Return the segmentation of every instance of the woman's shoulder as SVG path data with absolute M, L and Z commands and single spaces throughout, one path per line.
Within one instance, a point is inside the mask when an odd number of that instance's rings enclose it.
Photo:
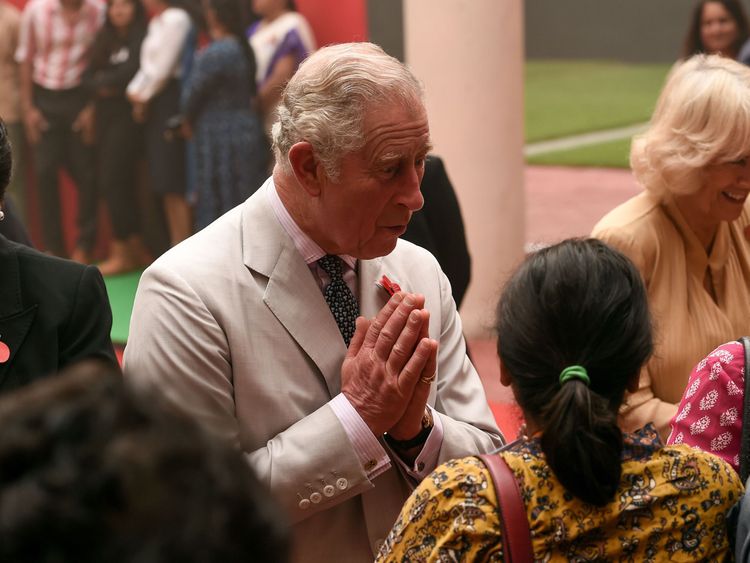
M 726 492 L 743 490 L 743 486 L 737 473 L 730 463 L 713 454 L 686 444 L 673 444 L 664 446 L 655 452 L 651 462 L 659 465 L 664 475 L 670 475 L 668 481 L 676 486 L 683 487 L 685 484 L 684 477 L 689 477 L 696 485 L 699 480 L 705 479 L 714 484 L 721 484 Z M 731 501 L 737 501 L 735 496 Z
M 620 496 L 631 494 L 633 488 L 648 488 L 650 493 L 659 498 L 667 498 L 682 499 L 678 502 L 685 507 L 707 516 L 711 513 L 724 515 L 741 497 L 744 487 L 737 473 L 729 463 L 717 456 L 685 444 L 673 444 L 657 448 L 647 457 L 626 461 L 623 465 L 623 475 Z
M 201 51 L 200 55 L 206 55 L 216 57 L 227 58 L 244 57 L 243 49 L 236 38 L 232 37 L 228 37 L 213 41 Z
M 646 190 L 609 212 L 593 228 L 591 236 L 600 239 L 629 257 L 644 276 L 644 279 L 649 279 L 649 275 L 661 247 L 675 243 L 674 237 L 676 231 L 659 199 Z
M 659 220 L 663 214 L 661 203 L 659 199 L 645 189 L 640 193 L 614 208 L 602 217 L 592 230 L 592 236 L 598 237 L 601 233 L 613 231 L 629 232 L 634 233 L 650 227 L 654 222 Z
M 48 291 L 52 279 L 56 287 L 66 286 L 72 283 L 77 284 L 84 272 L 91 267 L 74 261 L 48 255 L 20 244 L 12 243 L 15 247 L 15 253 L 17 257 L 20 271 L 26 282 L 31 278 L 36 281 L 27 285 Z
M 160 15 L 160 19 L 164 24 L 178 25 L 188 27 L 191 25 L 191 19 L 187 11 L 181 8 L 171 6 L 165 9 Z
M 502 543 L 496 509 L 497 501 L 493 484 L 488 471 L 479 458 L 472 456 L 445 462 L 423 480 L 408 499 L 385 542 L 378 557 L 377 562 L 402 561 L 408 555 L 409 560 L 420 561 L 434 560 L 439 552 L 452 560 L 489 560 L 492 555 L 502 552 Z M 446 530 L 444 522 L 454 522 L 450 528 Z M 440 544 L 436 546 L 434 538 L 440 538 Z

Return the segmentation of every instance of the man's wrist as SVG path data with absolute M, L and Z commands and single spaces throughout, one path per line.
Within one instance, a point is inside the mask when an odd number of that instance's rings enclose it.
M 431 410 L 426 407 L 421 422 L 421 427 L 418 433 L 410 439 L 397 439 L 388 433 L 384 433 L 384 438 L 389 445 L 399 450 L 406 450 L 422 446 L 427 440 L 434 426 Z

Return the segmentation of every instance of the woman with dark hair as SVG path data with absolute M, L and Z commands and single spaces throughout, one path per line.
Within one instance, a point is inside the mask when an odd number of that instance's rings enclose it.
M 717 54 L 730 58 L 740 60 L 740 52 L 750 36 L 747 16 L 740 0 L 700 0 L 694 7 L 691 17 L 691 23 L 684 44 L 682 56 L 686 59 L 697 54 Z
M 645 289 L 635 266 L 623 255 L 595 239 L 566 241 L 530 255 L 507 283 L 498 306 L 497 325 L 502 384 L 510 386 L 527 422 L 523 436 L 497 454 L 510 468 L 521 493 L 519 499 L 531 530 L 531 538 L 513 537 L 515 541 L 531 542 L 534 560 L 655 560 L 660 557 L 685 561 L 721 560 L 729 551 L 724 515 L 740 496 L 743 488 L 732 468 L 717 457 L 682 446 L 664 446 L 651 424 L 631 434 L 621 433 L 616 417 L 626 389 L 636 388 L 640 370 L 652 352 L 651 322 Z M 446 462 L 423 481 L 408 500 L 382 548 L 377 561 L 504 561 L 503 548 L 511 538 L 503 538 L 497 498 L 490 473 L 479 458 L 471 457 Z
M 119 369 L 110 338 L 112 318 L 106 290 L 100 272 L 94 267 L 44 254 L 26 246 L 10 241 L 0 234 L 0 394 L 25 385 L 36 379 L 54 374 L 65 367 L 85 359 L 100 359 Z M 0 221 L 4 220 L 4 194 L 11 175 L 12 157 L 8 134 L 4 124 L 0 120 Z
M 197 230 L 202 229 L 221 215 L 246 200 L 267 178 L 269 154 L 260 120 L 251 107 L 251 100 L 255 95 L 255 58 L 244 36 L 244 25 L 239 0 L 207 0 L 205 17 L 212 42 L 196 58 L 189 78 L 182 94 L 182 108 L 186 123 L 185 132 L 193 137 L 195 144 L 195 186 L 196 190 L 195 225 Z
M 137 162 L 142 144 L 140 127 L 133 119 L 131 106 L 125 95 L 126 87 L 139 68 L 140 49 L 146 30 L 145 12 L 140 0 L 108 0 L 106 20 L 95 41 L 89 66 L 82 79 L 96 101 L 98 184 L 108 206 L 113 233 L 109 256 L 99 267 L 104 276 L 131 271 L 144 264 L 147 253 L 141 237 L 140 210 L 135 191 Z

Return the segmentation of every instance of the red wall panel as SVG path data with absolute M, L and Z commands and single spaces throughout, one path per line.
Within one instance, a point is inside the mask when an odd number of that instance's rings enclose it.
M 315 34 L 318 47 L 334 43 L 368 40 L 368 35 L 367 27 L 366 0 L 297 0 L 297 6 L 300 12 L 308 19 Z

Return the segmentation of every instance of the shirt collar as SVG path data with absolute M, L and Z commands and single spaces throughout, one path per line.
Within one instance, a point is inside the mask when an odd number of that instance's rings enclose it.
M 266 182 L 266 195 L 277 219 L 285 231 L 292 240 L 296 248 L 307 264 L 310 265 L 326 255 L 325 251 L 311 238 L 302 230 L 289 213 L 278 194 L 272 177 Z M 356 269 L 356 258 L 349 255 L 339 255 L 349 268 Z
M 664 209 L 680 233 L 685 243 L 685 251 L 688 262 L 688 267 L 697 278 L 702 280 L 708 265 L 714 270 L 718 270 L 724 267 L 728 259 L 729 251 L 729 223 L 723 220 L 719 223 L 710 254 L 707 254 L 705 248 L 680 211 L 673 196 L 667 195 L 663 201 Z

